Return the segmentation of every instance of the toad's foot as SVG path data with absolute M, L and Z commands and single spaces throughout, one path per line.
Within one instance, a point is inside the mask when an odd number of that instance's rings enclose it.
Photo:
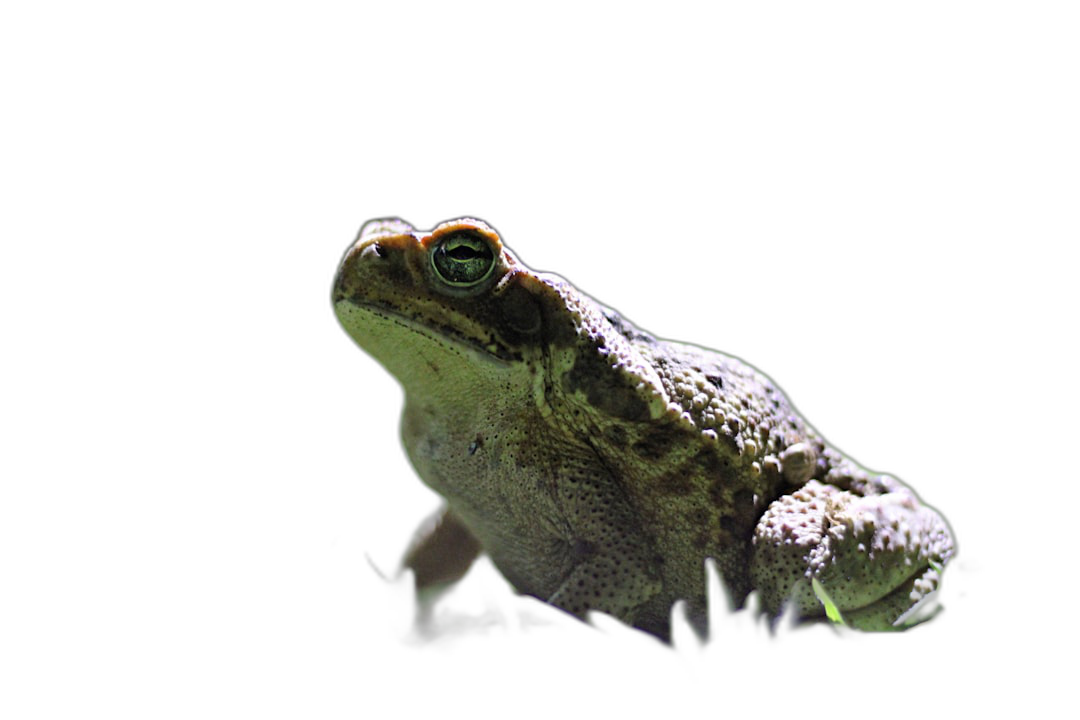
M 905 628 L 909 614 L 938 587 L 941 570 L 954 552 L 953 536 L 941 515 L 921 503 L 909 489 L 887 477 L 881 482 L 860 488 L 869 494 L 861 495 L 816 480 L 771 504 L 756 527 L 750 579 L 760 592 L 766 610 L 776 617 L 789 603 L 799 617 L 819 617 L 836 608 L 847 625 L 867 631 Z

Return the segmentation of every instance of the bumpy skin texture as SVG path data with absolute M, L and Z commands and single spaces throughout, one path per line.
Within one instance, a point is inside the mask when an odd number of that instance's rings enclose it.
M 369 221 L 341 263 L 333 290 L 334 307 L 346 332 L 400 380 L 406 394 L 401 433 L 410 459 L 423 481 L 447 499 L 446 514 L 406 557 L 421 587 L 455 580 L 482 549 L 515 587 L 581 617 L 590 609 L 606 612 L 662 638 L 668 637 L 672 602 L 685 598 L 695 625 L 705 627 L 704 559 L 712 557 L 738 605 L 756 588 L 767 612 L 775 615 L 788 606 L 804 617 L 823 616 L 825 596 L 852 626 L 867 629 L 894 629 L 937 587 L 941 570 L 955 551 L 945 520 L 898 480 L 868 472 L 835 450 L 795 412 L 782 392 L 764 375 L 731 355 L 654 338 L 554 275 L 530 271 L 505 248 L 496 232 L 480 220 L 459 219 L 422 233 L 398 219 Z

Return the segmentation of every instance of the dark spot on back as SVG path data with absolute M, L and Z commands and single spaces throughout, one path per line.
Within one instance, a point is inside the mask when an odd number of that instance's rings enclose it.
M 645 459 L 657 461 L 663 458 L 672 444 L 670 433 L 654 430 L 647 433 L 641 438 L 632 444 L 631 448 L 636 454 Z
M 563 376 L 563 387 L 568 393 L 579 392 L 583 393 L 590 405 L 611 416 L 632 421 L 643 421 L 649 418 L 648 406 L 644 398 L 637 390 L 632 380 L 613 367 L 599 354 L 584 352 L 577 357 L 573 368 Z
M 626 448 L 628 441 L 626 430 L 620 425 L 610 425 L 604 434 L 607 441 L 612 445 L 618 448 Z
M 666 495 L 679 496 L 685 496 L 691 494 L 693 490 L 693 484 L 690 478 L 690 474 L 684 470 L 679 470 L 664 475 L 657 479 L 656 487 L 658 491 Z

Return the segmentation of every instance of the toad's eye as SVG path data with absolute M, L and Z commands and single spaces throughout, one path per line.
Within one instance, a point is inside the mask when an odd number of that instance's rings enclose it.
M 463 231 L 448 235 L 440 240 L 431 253 L 432 265 L 441 280 L 452 286 L 459 287 L 469 287 L 478 284 L 490 275 L 495 265 L 495 257 L 491 247 L 484 239 L 477 234 L 469 231 Z

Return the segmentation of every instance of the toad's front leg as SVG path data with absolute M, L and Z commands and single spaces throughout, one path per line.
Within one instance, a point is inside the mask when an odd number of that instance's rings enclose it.
M 826 603 L 832 602 L 847 625 L 864 630 L 884 630 L 905 628 L 906 615 L 922 603 L 939 585 L 941 571 L 955 551 L 949 527 L 939 513 L 921 503 L 910 489 L 888 476 L 867 477 L 865 473 L 853 483 L 843 482 L 847 489 L 813 480 L 800 489 L 772 503 L 755 529 L 750 579 L 761 594 L 765 610 L 776 616 L 789 605 L 801 618 L 826 615 Z

